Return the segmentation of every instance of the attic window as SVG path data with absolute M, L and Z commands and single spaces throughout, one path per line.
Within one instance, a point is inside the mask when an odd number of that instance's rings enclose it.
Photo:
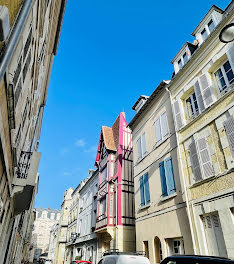
M 186 52 L 183 54 L 184 65 L 185 64 L 186 64 L 188 60 L 188 56 Z
M 201 33 L 203 40 L 204 42 L 208 36 L 207 30 L 204 28 Z
M 178 62 L 179 69 L 181 69 L 183 65 L 181 60 L 181 58 Z
M 214 30 L 215 26 L 213 20 L 211 19 L 208 24 L 209 31 L 212 32 Z

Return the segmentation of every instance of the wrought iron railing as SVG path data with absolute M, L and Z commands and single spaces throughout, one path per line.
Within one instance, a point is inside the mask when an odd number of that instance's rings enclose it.
M 28 175 L 32 153 L 33 152 L 28 152 L 22 151 L 20 155 L 20 156 L 17 169 L 16 173 L 17 177 L 18 178 L 23 179 L 27 179 Z

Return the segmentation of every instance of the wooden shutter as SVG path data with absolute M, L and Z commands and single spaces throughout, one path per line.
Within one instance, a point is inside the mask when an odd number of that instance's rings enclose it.
M 233 72 L 234 72 L 234 44 L 228 49 L 227 54 L 227 56 Z
M 162 114 L 161 117 L 161 129 L 163 138 L 165 138 L 168 134 L 168 130 L 167 117 L 166 112 Z
M 144 155 L 146 152 L 146 144 L 145 133 L 143 133 L 142 136 L 142 154 Z
M 162 140 L 161 129 L 160 122 L 160 118 L 159 118 L 155 121 L 155 125 L 156 137 L 156 142 L 160 142 Z
M 173 169 L 172 160 L 170 156 L 169 158 L 165 159 L 164 163 L 165 173 L 166 180 L 167 190 L 168 195 L 170 195 L 176 192 L 174 176 Z
M 206 73 L 202 75 L 201 75 L 199 79 L 200 86 L 201 90 L 202 97 L 204 102 L 204 106 L 207 108 L 208 107 L 212 104 L 214 100 L 213 99 L 213 94 L 209 80 L 207 75 Z
M 149 204 L 150 202 L 150 198 L 149 183 L 148 174 L 147 172 L 144 176 L 144 186 L 145 200 L 145 204 Z
M 140 179 L 140 187 L 141 201 L 141 206 L 144 206 L 145 204 L 145 200 L 144 189 L 144 185 L 143 176 L 141 176 Z
M 197 140 L 197 143 L 199 151 L 201 165 L 203 172 L 204 177 L 206 178 L 211 176 L 214 175 L 214 172 L 208 149 L 208 148 L 205 137 Z
M 161 182 L 162 192 L 162 196 L 164 197 L 168 195 L 167 190 L 166 179 L 165 174 L 164 161 L 163 161 L 159 163 L 160 174 Z
M 178 101 L 179 100 L 175 101 L 173 105 L 174 109 L 175 119 L 176 125 L 176 129 L 178 130 L 183 126 L 183 122 L 181 113 L 180 106 Z
M 196 182 L 202 179 L 202 176 L 200 166 L 199 160 L 197 152 L 196 145 L 195 141 L 193 141 L 189 146 L 190 156 L 192 167 L 193 172 L 194 176 L 194 181 Z
M 137 140 L 138 154 L 138 158 L 139 160 L 142 156 L 142 152 L 141 143 L 141 137 Z
M 232 116 L 230 117 L 224 122 L 224 126 L 227 136 L 229 143 L 230 149 L 233 156 L 234 156 L 234 119 Z
M 205 110 L 205 106 L 204 104 L 202 95 L 199 83 L 197 80 L 194 85 L 194 90 L 198 104 L 199 109 L 199 113 L 203 112 Z

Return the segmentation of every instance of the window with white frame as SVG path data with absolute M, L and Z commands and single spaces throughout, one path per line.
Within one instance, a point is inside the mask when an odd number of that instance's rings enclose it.
M 187 117 L 189 120 L 195 118 L 199 113 L 199 109 L 197 99 L 194 91 L 193 93 L 189 95 L 189 96 L 185 101 L 185 105 L 186 109 Z
M 103 216 L 103 218 L 106 214 L 106 196 L 100 200 L 99 215 L 99 216 Z
M 184 247 L 184 242 L 182 238 L 173 238 L 175 239 L 171 238 L 173 239 L 167 239 L 168 250 L 169 255 L 185 254 Z
M 167 138 L 168 138 L 169 133 L 168 130 L 168 125 L 166 112 L 165 112 L 157 118 L 155 122 L 156 141 L 157 145 L 158 144 L 162 142 Z
M 106 182 L 107 176 L 107 166 L 102 170 L 101 175 L 101 182 L 102 184 L 105 180 Z
M 146 153 L 146 144 L 145 133 L 144 133 L 138 138 L 137 142 L 138 154 L 138 160 L 142 158 Z
M 206 28 L 204 28 L 201 33 L 201 35 L 204 42 L 208 36 L 208 32 L 207 32 Z
M 178 62 L 179 69 L 180 69 L 184 66 L 183 65 L 181 58 Z
M 216 84 L 220 92 L 227 90 L 228 86 L 232 84 L 234 81 L 234 74 L 233 72 L 230 64 L 229 61 L 227 61 L 214 73 Z
M 212 19 L 211 19 L 208 24 L 208 28 L 210 32 L 210 33 L 214 30 L 215 26 L 215 25 Z
M 183 54 L 183 58 L 184 64 L 186 64 L 188 60 L 188 56 L 186 52 Z

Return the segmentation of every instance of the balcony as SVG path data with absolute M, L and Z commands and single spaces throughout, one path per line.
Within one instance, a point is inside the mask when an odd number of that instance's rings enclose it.
M 12 196 L 14 208 L 14 214 L 17 215 L 24 211 L 29 209 L 34 193 L 34 189 L 37 185 L 38 179 L 38 172 L 37 174 L 40 159 L 41 155 L 42 154 L 35 151 L 36 152 L 28 152 L 22 151 L 19 160 L 18 165 L 16 169 L 15 174 L 13 181 L 13 191 Z
M 103 215 L 98 216 L 96 222 L 96 230 L 100 229 L 101 228 L 107 226 L 107 217 L 104 213 Z

